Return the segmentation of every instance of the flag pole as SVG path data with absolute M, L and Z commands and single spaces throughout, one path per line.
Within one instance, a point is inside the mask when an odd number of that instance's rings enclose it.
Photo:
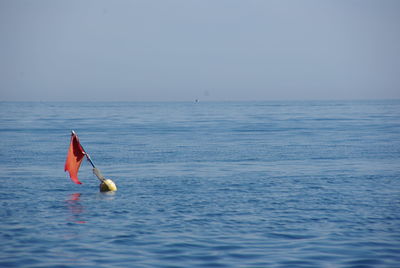
M 106 179 L 102 174 L 99 169 L 95 166 L 90 156 L 86 151 L 80 142 L 80 145 L 84 152 L 84 154 L 89 162 L 93 168 L 93 172 L 96 176 L 101 182 L 104 182 Z M 71 135 L 75 135 L 77 138 L 77 135 L 75 131 L 73 129 L 71 132 Z
M 85 153 L 84 153 L 88 161 L 89 161 L 93 168 L 96 168 L 91 158 L 90 157 L 90 156 L 83 147 L 81 143 L 80 145 Z M 71 135 L 73 135 L 77 136 L 76 132 L 73 130 L 71 131 Z
M 85 154 L 88 161 L 89 161 L 93 168 L 96 168 L 94 164 L 89 155 L 90 154 L 85 153 L 87 154 Z

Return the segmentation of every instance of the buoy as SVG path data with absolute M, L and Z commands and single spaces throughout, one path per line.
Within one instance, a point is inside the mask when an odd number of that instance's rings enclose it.
M 101 173 L 99 169 L 95 168 L 93 168 L 93 172 L 101 182 L 99 188 L 100 188 L 100 192 L 117 191 L 117 188 L 115 183 L 110 179 L 106 179 Z
M 117 188 L 114 182 L 110 179 L 105 179 L 105 180 L 101 182 L 100 187 L 100 192 L 117 191 Z
M 107 179 L 103 176 L 98 168 L 96 168 L 90 156 L 83 148 L 79 141 L 77 134 L 72 130 L 71 134 L 71 138 L 70 145 L 64 169 L 66 171 L 68 171 L 73 182 L 77 184 L 82 184 L 78 179 L 78 171 L 84 156 L 85 156 L 93 168 L 93 172 L 100 181 L 100 191 L 103 192 L 117 191 L 117 187 L 113 181 L 109 179 Z

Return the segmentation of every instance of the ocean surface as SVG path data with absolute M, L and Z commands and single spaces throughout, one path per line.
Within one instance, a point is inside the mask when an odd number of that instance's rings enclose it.
M 378 101 L 207 102 L 191 103 L 44 102 L 24 103 L 0 102 L 0 267 L 400 267 L 400 100 Z M 76 131 L 84 148 L 104 175 L 117 183 L 118 191 L 111 194 L 99 193 L 99 184 L 87 161 L 83 162 L 79 174 L 82 185 L 73 184 L 63 169 L 72 129 Z

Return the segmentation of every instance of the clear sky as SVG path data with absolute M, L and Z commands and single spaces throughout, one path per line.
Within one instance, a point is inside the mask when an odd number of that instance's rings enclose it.
M 291 0 L 239 0 L 112 0 L 108 1 L 102 0 L 0 0 L 0 100 L 55 101 L 71 100 L 116 101 L 139 101 L 254 100 L 341 99 L 383 99 L 400 98 L 400 1 L 396 0 Z

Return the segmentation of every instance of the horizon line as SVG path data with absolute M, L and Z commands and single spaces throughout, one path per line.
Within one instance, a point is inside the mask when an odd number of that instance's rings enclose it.
M 339 98 L 325 99 L 278 99 L 246 100 L 203 100 L 199 99 L 187 100 L 0 100 L 0 103 L 206 103 L 239 102 L 302 102 L 325 101 L 362 101 L 400 101 L 400 98 L 359 98 L 343 99 Z

